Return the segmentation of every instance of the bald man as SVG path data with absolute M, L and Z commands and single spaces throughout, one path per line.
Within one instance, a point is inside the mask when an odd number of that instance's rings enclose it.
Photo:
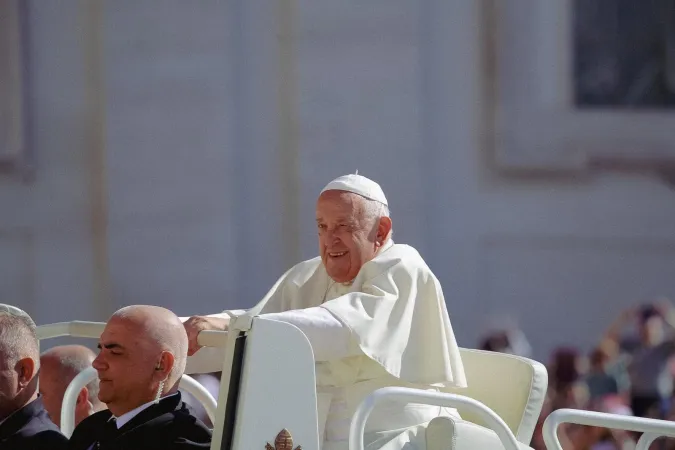
M 35 323 L 26 313 L 12 306 L 0 304 L 0 450 L 28 450 L 51 449 L 57 450 L 67 448 L 67 440 L 50 420 L 37 389 L 39 362 L 39 348 Z
M 74 431 L 70 441 L 72 450 L 104 449 L 109 450 L 134 450 L 209 449 L 211 441 L 211 432 L 203 423 L 190 414 L 178 391 L 179 381 L 185 369 L 189 339 L 181 322 L 171 311 L 160 307 L 136 305 L 120 309 L 110 318 L 99 340 L 99 353 L 93 362 L 100 382 L 99 399 L 107 405 L 108 410 L 96 413 L 82 421 Z
M 66 389 L 75 377 L 84 370 L 91 367 L 96 356 L 94 352 L 88 348 L 80 345 L 64 345 L 55 347 L 43 353 L 40 358 L 40 378 L 39 389 L 46 409 L 52 420 L 57 426 L 61 427 L 61 414 L 62 404 Z M 75 425 L 79 424 L 82 420 L 96 412 L 105 409 L 105 405 L 98 399 L 98 379 L 90 383 L 79 392 L 75 406 Z

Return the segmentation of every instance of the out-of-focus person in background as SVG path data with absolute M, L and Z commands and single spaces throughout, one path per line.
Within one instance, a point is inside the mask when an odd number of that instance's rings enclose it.
M 44 405 L 52 420 L 57 426 L 61 427 L 61 411 L 63 399 L 67 388 L 73 379 L 80 373 L 91 366 L 96 356 L 94 352 L 88 348 L 80 345 L 65 345 L 55 347 L 43 353 L 40 358 L 39 390 L 43 399 Z M 99 382 L 97 378 L 79 391 L 75 407 L 75 425 L 79 424 L 83 419 L 98 411 L 105 409 L 105 405 L 98 399 Z
M 625 310 L 610 327 L 602 340 L 612 342 L 627 358 L 627 370 L 630 383 L 630 406 L 636 416 L 662 418 L 669 411 L 668 399 L 672 396 L 674 375 L 671 366 L 675 352 L 675 309 L 670 301 L 662 298 L 654 302 Z M 636 327 L 637 333 L 624 338 L 623 331 L 630 325 Z
M 511 354 L 523 357 L 531 357 L 532 353 L 532 348 L 525 334 L 519 325 L 517 319 L 509 313 L 497 313 L 490 316 L 487 321 L 483 335 L 479 342 L 478 348 L 482 350 Z
M 68 441 L 50 419 L 43 405 L 43 401 L 38 392 L 39 345 L 36 333 L 36 325 L 29 315 L 17 308 L 7 305 L 0 304 L 0 450 L 58 450 L 67 448 Z
M 549 372 L 549 395 L 551 395 L 551 406 L 552 410 L 563 408 L 584 408 L 588 402 L 588 392 L 585 384 L 581 380 L 587 369 L 587 363 L 585 358 L 576 348 L 570 347 L 559 347 L 554 352 L 548 368 Z
M 619 383 L 615 375 L 609 372 L 608 367 L 610 361 L 610 357 L 605 349 L 600 347 L 597 347 L 591 351 L 589 358 L 589 369 L 584 379 L 588 389 L 589 399 L 592 402 L 607 395 L 616 394 L 620 393 Z
M 507 329 L 501 329 L 490 332 L 480 341 L 479 349 L 484 350 L 510 354 L 525 357 L 531 357 L 532 349 L 523 331 L 518 328 L 509 328 Z

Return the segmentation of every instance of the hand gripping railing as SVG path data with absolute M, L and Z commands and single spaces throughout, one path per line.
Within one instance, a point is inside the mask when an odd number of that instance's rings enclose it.
M 49 324 L 37 327 L 37 335 L 40 340 L 66 336 L 98 339 L 105 328 L 105 323 L 78 321 Z M 96 372 L 93 368 L 88 368 L 73 379 L 65 392 L 62 407 L 62 414 L 61 427 L 64 434 L 69 438 L 75 426 L 75 405 L 78 395 L 82 388 L 97 377 Z M 183 374 L 179 386 L 191 394 L 204 405 L 206 412 L 213 423 L 215 419 L 217 406 L 216 400 L 204 387 L 191 377 Z M 198 336 L 198 344 L 204 347 L 225 347 L 227 340 L 227 332 L 219 331 L 202 331 Z
M 557 435 L 557 430 L 561 424 L 566 423 L 625 430 L 644 433 L 637 442 L 636 450 L 647 450 L 653 441 L 663 436 L 675 437 L 675 423 L 668 421 L 589 411 L 570 409 L 560 409 L 551 413 L 546 419 L 543 425 L 543 437 L 548 450 L 563 450 Z
M 389 387 L 376 390 L 364 399 L 357 409 L 351 421 L 349 440 L 349 450 L 364 450 L 363 440 L 366 422 L 370 414 L 377 404 L 385 400 L 401 403 L 417 403 L 445 407 L 461 407 L 466 410 L 470 410 L 477 415 L 486 423 L 488 427 L 495 431 L 505 450 L 519 450 L 518 442 L 513 434 L 504 421 L 493 411 L 482 403 L 474 399 L 461 395 L 398 387 Z

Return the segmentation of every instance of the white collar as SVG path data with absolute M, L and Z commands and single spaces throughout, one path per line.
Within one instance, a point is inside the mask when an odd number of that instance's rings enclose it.
M 119 429 L 143 411 L 148 408 L 154 404 L 154 400 L 142 405 L 124 414 L 119 417 L 112 416 L 111 418 L 116 420 L 117 429 Z M 160 400 L 178 395 L 178 392 L 161 398 Z
M 393 240 L 394 239 L 390 238 L 385 241 L 384 245 L 380 248 L 376 254 L 378 255 L 383 252 L 387 250 L 393 246 L 394 244 Z

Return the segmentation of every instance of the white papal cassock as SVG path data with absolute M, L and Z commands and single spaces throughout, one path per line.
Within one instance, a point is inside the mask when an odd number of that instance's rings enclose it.
M 282 276 L 260 303 L 250 310 L 224 311 L 232 317 L 246 313 L 295 324 L 306 334 L 313 348 L 316 361 L 319 423 L 323 450 L 347 450 L 350 421 L 355 409 L 368 394 L 381 387 L 400 386 L 437 390 L 446 387 L 466 387 L 465 374 L 439 282 L 416 250 L 410 246 L 397 244 L 389 240 L 372 260 L 366 263 L 351 284 L 337 283 L 329 277 L 319 257 L 298 264 Z M 455 410 L 423 405 L 392 404 L 379 406 L 372 413 L 366 427 L 366 443 L 368 450 L 396 450 L 409 443 L 411 449 L 424 449 L 424 425 L 438 415 L 457 414 Z

